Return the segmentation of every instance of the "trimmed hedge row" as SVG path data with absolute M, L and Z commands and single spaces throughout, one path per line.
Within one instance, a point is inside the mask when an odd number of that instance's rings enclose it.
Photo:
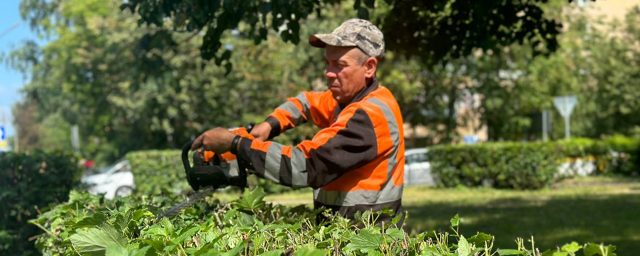
M 389 255 L 472 255 L 479 256 L 506 255 L 541 256 L 562 255 L 614 256 L 616 249 L 615 245 L 581 244 L 574 242 L 545 250 L 518 238 L 511 249 L 493 247 L 495 237 L 485 233 L 478 233 L 466 237 L 460 233 L 461 218 L 457 215 L 450 220 L 451 231 L 439 232 L 407 233 L 398 216 L 388 223 L 374 224 L 380 214 L 369 212 L 357 214 L 353 222 L 322 210 L 312 210 L 303 206 L 291 207 L 264 202 L 265 193 L 259 188 L 252 191 L 246 189 L 242 197 L 228 204 L 222 203 L 213 197 L 199 201 L 183 210 L 178 216 L 158 218 L 166 209 L 185 197 L 181 196 L 136 196 L 106 200 L 102 197 L 72 191 L 68 203 L 62 204 L 43 214 L 32 223 L 42 228 L 45 233 L 37 239 L 37 245 L 44 255 L 137 255 L 141 256 L 176 255 L 216 256 L 261 255 L 325 256 L 332 255 L 376 256 Z M 325 221 L 318 224 L 319 214 Z
M 27 223 L 29 219 L 36 218 L 40 212 L 46 211 L 55 204 L 61 203 L 68 200 L 70 190 L 79 184 L 82 172 L 77 163 L 77 159 L 72 155 L 58 152 L 48 153 L 38 151 L 30 153 L 16 153 L 12 152 L 0 153 L 0 255 L 14 255 L 19 252 L 23 255 L 39 255 L 38 251 L 35 249 L 33 239 L 42 232 L 36 227 Z
M 432 164 L 432 173 L 437 184 L 448 187 L 461 186 L 486 186 L 502 188 L 533 189 L 542 187 L 553 181 L 558 165 L 558 154 L 552 148 L 543 143 L 486 143 L 477 145 L 436 146 L 429 149 L 429 158 Z
M 432 173 L 437 184 L 441 186 L 450 187 L 462 185 L 467 186 L 487 186 L 500 188 L 533 189 L 544 187 L 561 178 L 567 177 L 567 174 L 559 175 L 558 170 L 561 164 L 573 166 L 577 159 L 594 162 L 599 172 L 627 175 L 637 175 L 640 168 L 640 139 L 618 136 L 613 136 L 602 140 L 578 139 L 550 142 L 519 143 L 511 142 L 487 143 L 471 145 L 453 145 L 435 146 L 429 148 L 429 159 L 432 165 Z
M 487 143 L 472 145 L 449 145 L 429 147 L 429 158 L 432 165 L 432 174 L 439 185 L 448 187 L 457 186 L 488 186 L 500 188 L 533 189 L 544 187 L 561 178 L 558 174 L 560 164 L 580 159 L 595 161 L 600 172 L 628 175 L 637 175 L 639 170 L 640 140 L 621 136 L 615 136 L 601 140 L 577 139 L 553 142 L 518 143 L 514 142 L 494 143 Z M 150 195 L 165 194 L 178 194 L 191 189 L 187 182 L 180 156 L 180 150 L 151 150 L 132 152 L 126 155 L 131 165 L 138 193 Z M 276 193 L 290 189 L 267 181 L 250 177 L 249 186 L 261 186 L 269 193 Z

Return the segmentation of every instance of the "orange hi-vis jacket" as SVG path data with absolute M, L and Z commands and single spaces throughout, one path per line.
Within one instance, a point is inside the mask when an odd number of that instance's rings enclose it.
M 283 185 L 294 187 L 314 187 L 314 204 L 316 208 L 323 206 L 338 212 L 349 219 L 358 211 L 390 209 L 400 213 L 404 176 L 404 137 L 402 116 L 397 102 L 391 92 L 386 88 L 378 85 L 379 80 L 375 79 L 348 104 L 341 107 L 333 97 L 331 91 L 317 92 L 304 92 L 286 102 L 277 108 L 266 120 L 272 127 L 270 138 L 277 136 L 281 132 L 309 121 L 323 129 L 314 136 L 312 140 L 307 140 L 295 146 L 285 146 L 275 142 L 246 139 L 241 140 L 237 158 L 249 164 L 257 175 Z

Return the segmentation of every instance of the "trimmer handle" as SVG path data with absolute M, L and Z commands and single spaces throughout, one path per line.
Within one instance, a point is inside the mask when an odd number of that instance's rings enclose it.
M 193 176 L 195 175 L 200 178 L 202 171 L 199 166 L 197 171 L 193 168 L 189 162 L 189 152 L 195 140 L 191 140 L 184 145 L 182 149 L 181 155 L 181 159 L 183 164 L 187 179 L 190 185 L 194 190 L 198 190 L 201 185 L 208 185 L 206 184 L 197 184 L 196 180 Z M 228 183 L 233 183 L 237 185 L 242 188 L 246 187 L 246 183 L 247 175 L 245 171 L 245 167 L 238 160 L 238 165 L 239 169 L 237 178 L 232 178 L 234 182 L 227 180 L 226 182 L 221 180 L 220 181 L 228 184 L 222 184 L 224 185 L 232 185 Z M 256 123 L 251 123 L 243 128 L 249 133 L 250 133 Z M 214 164 L 219 164 L 219 160 L 218 156 L 213 156 Z M 215 173 L 215 166 L 211 166 L 212 174 Z M 250 134 L 248 137 L 253 138 Z M 209 176 L 214 178 L 215 176 Z M 209 171 L 204 172 L 208 173 Z

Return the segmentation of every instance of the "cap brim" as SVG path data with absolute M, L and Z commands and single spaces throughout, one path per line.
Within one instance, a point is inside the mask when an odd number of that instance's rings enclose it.
M 321 48 L 325 48 L 327 45 L 336 46 L 350 47 L 351 46 L 357 46 L 355 43 L 347 42 L 343 40 L 339 37 L 335 35 L 331 34 L 314 34 L 316 35 L 312 35 L 309 39 L 309 44 L 315 47 Z

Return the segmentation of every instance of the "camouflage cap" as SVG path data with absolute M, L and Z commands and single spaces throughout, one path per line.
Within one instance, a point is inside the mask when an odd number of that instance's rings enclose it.
M 385 47 L 383 34 L 376 26 L 367 20 L 357 19 L 351 19 L 344 22 L 330 34 L 317 34 L 313 35 L 309 38 L 309 42 L 312 46 L 322 48 L 326 47 L 326 45 L 349 47 L 357 47 L 371 57 L 381 57 L 384 53 L 384 49 Z

